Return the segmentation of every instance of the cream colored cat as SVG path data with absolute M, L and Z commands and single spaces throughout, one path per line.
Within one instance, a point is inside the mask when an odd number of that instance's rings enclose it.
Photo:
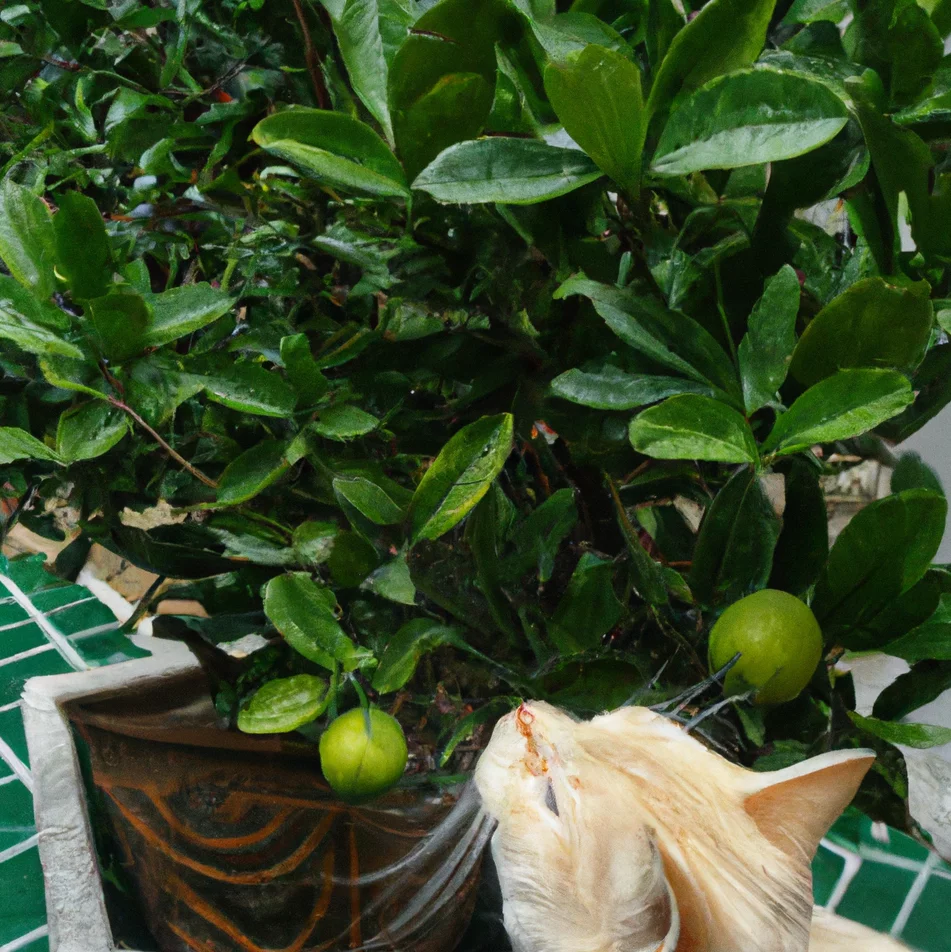
M 821 837 L 853 797 L 875 755 L 864 750 L 830 752 L 785 770 L 762 774 L 737 766 L 707 748 L 674 722 L 645 708 L 626 707 L 581 723 L 545 703 L 531 703 L 501 719 L 476 769 L 476 783 L 487 812 L 499 822 L 491 844 L 502 887 L 505 925 L 516 952 L 807 952 L 894 952 L 905 947 L 882 935 L 813 909 L 810 864 Z

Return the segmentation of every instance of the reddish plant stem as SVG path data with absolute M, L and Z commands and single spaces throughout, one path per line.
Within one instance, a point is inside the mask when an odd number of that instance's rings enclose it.
M 305 50 L 305 60 L 312 82 L 319 107 L 323 109 L 329 108 L 329 96 L 321 70 L 320 59 L 314 46 L 303 8 L 300 0 L 292 0 L 297 18 L 302 30 Z

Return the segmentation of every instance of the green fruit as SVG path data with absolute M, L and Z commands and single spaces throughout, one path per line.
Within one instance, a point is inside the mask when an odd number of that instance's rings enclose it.
M 758 705 L 777 704 L 795 699 L 808 683 L 822 655 L 822 634 L 816 618 L 808 606 L 794 596 L 782 591 L 765 589 L 745 597 L 729 607 L 714 625 L 709 641 L 708 660 L 711 673 L 721 669 L 737 652 L 742 655 L 726 676 L 724 690 L 727 695 L 741 694 L 753 687 L 759 689 L 753 700 Z
M 337 794 L 348 803 L 359 803 L 375 798 L 395 785 L 402 776 L 408 757 L 406 741 L 401 726 L 393 717 L 376 708 L 369 709 L 355 708 L 336 718 L 321 736 L 319 744 L 322 771 L 326 780 Z

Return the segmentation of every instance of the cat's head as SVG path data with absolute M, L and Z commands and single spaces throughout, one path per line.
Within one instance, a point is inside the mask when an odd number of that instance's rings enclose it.
M 499 822 L 492 845 L 503 889 L 506 926 L 520 952 L 806 952 L 812 907 L 810 862 L 821 837 L 852 797 L 874 757 L 870 751 L 837 751 L 773 773 L 757 773 L 738 766 L 706 748 L 674 722 L 645 708 L 629 707 L 581 722 L 544 703 L 525 704 L 500 721 L 476 769 L 476 782 L 487 812 Z

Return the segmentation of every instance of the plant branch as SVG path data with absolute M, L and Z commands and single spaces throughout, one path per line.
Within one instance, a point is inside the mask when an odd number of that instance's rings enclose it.
M 305 62 L 313 84 L 315 94 L 319 107 L 323 109 L 329 108 L 329 97 L 322 73 L 320 59 L 314 46 L 303 8 L 300 0 L 292 0 L 297 18 L 302 30 L 304 42 Z
M 109 397 L 107 402 L 126 413 L 140 426 L 149 433 L 156 442 L 177 462 L 190 474 L 210 488 L 217 489 L 219 484 L 195 467 L 164 440 L 162 436 L 147 423 L 140 415 L 124 402 L 113 397 Z

